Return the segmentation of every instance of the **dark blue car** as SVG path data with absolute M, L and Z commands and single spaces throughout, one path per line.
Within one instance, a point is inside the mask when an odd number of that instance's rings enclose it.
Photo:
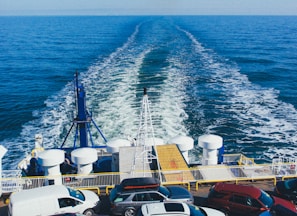
M 275 195 L 282 198 L 289 200 L 297 204 L 297 178 L 293 179 L 291 179 L 277 182 L 275 187 L 274 194 Z

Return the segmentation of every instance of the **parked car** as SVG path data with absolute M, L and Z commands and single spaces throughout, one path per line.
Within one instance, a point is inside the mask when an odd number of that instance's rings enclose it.
M 293 201 L 296 205 L 297 203 L 297 178 L 295 179 L 291 179 L 282 181 L 278 181 L 276 184 L 274 192 L 274 195 L 279 197 Z
M 137 215 L 138 216 L 162 216 L 160 215 L 166 216 L 177 215 L 196 216 L 222 216 L 226 215 L 222 212 L 218 210 L 210 208 L 204 207 L 199 207 L 192 204 L 188 204 L 181 202 L 163 202 L 159 203 L 151 203 L 142 205 L 140 209 L 138 210 Z
M 167 200 L 179 201 L 187 203 L 193 203 L 194 199 L 192 195 L 189 191 L 182 187 L 176 186 L 169 186 L 167 187 L 160 185 L 158 181 L 154 179 L 145 177 L 143 178 L 133 178 L 122 181 L 120 185 L 115 186 L 111 191 L 109 196 L 111 203 L 111 211 L 113 215 L 135 215 L 136 211 L 144 204 L 151 203 L 156 203 L 161 202 Z
M 81 213 L 89 216 L 94 215 L 95 212 L 99 212 L 100 204 L 99 198 L 95 192 L 84 190 L 76 190 L 69 187 L 62 185 L 52 185 L 31 189 L 25 190 L 18 192 L 12 193 L 10 196 L 10 202 L 8 206 L 8 215 L 11 216 L 33 216 L 37 215 L 44 216 L 67 213 Z
M 288 201 L 277 197 L 272 196 L 260 189 L 253 186 L 247 185 L 242 185 L 223 183 L 218 183 L 211 187 L 208 197 L 208 205 L 214 208 L 220 209 L 228 214 L 249 215 L 258 215 L 267 210 L 269 210 L 273 207 L 279 205 L 293 213 L 297 213 L 295 205 Z

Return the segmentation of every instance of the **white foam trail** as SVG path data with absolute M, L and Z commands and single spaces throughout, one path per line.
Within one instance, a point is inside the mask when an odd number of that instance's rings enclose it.
M 154 50 L 153 46 L 159 46 L 159 44 L 151 44 L 152 40 L 146 44 L 134 44 L 135 34 L 133 38 L 128 41 L 128 45 L 125 46 L 104 65 L 104 67 L 98 65 L 92 66 L 87 74 L 86 81 L 91 88 L 90 90 L 91 100 L 94 106 L 94 101 L 96 101 L 98 107 L 96 111 L 104 118 L 97 117 L 97 120 L 102 123 L 101 128 L 107 136 L 111 138 L 120 137 L 135 137 L 138 130 L 138 124 L 141 106 L 141 98 L 136 98 L 136 94 L 142 92 L 142 89 L 137 89 L 137 84 L 145 80 L 138 80 L 139 75 L 144 59 Z M 156 88 L 148 86 L 148 95 L 151 102 L 151 107 L 155 136 L 168 139 L 178 134 L 187 134 L 188 132 L 182 122 L 188 117 L 184 110 L 183 98 L 185 95 L 182 82 L 184 78 L 179 74 L 177 70 L 172 68 L 166 68 L 162 71 L 157 72 L 153 76 L 166 77 L 166 81 L 160 88 Z M 96 83 L 88 83 L 95 79 Z M 151 95 L 158 95 L 157 97 Z
M 225 59 L 222 59 L 210 50 L 206 50 L 197 40 L 192 34 L 182 29 L 178 29 L 187 35 L 192 42 L 196 51 L 201 57 L 203 62 L 208 63 L 204 65 L 213 80 L 209 85 L 209 88 L 224 92 L 230 104 L 222 103 L 216 105 L 216 109 L 232 114 L 232 119 L 238 122 L 244 129 L 246 136 L 256 141 L 260 139 L 264 139 L 268 149 L 264 154 L 270 158 L 274 157 L 274 153 L 292 155 L 296 153 L 287 150 L 288 146 L 296 146 L 297 141 L 297 137 L 295 132 L 297 127 L 297 112 L 293 105 L 278 100 L 279 93 L 277 90 L 265 88 L 251 83 L 246 75 L 241 74 L 239 69 Z M 218 125 L 209 125 L 209 131 L 211 134 Z M 276 144 L 278 143 L 286 144 L 281 147 Z M 273 145 L 270 147 L 267 145 Z
M 183 122 L 188 117 L 184 110 L 185 105 L 183 101 L 186 96 L 182 88 L 182 76 L 176 74 L 176 69 L 172 68 L 167 68 L 162 72 L 166 71 L 167 75 L 166 79 L 160 88 L 148 88 L 148 94 L 151 92 L 156 93 L 160 96 L 152 99 L 153 103 L 151 105 L 152 117 L 154 120 L 154 128 L 156 137 L 163 138 L 165 142 L 171 138 L 177 135 L 188 135 L 188 132 Z
M 71 125 L 75 109 L 73 99 L 73 86 L 70 81 L 59 93 L 48 98 L 45 102 L 46 108 L 43 110 L 34 111 L 33 114 L 38 119 L 31 121 L 24 125 L 20 136 L 12 140 L 6 140 L 5 142 L 9 149 L 10 153 L 9 157 L 5 157 L 3 160 L 4 167 L 15 168 L 17 165 L 19 158 L 15 160 L 10 158 L 20 157 L 24 156 L 31 151 L 34 145 L 34 135 L 38 133 L 43 135 L 44 146 L 47 148 L 58 147 L 62 144 L 64 137 Z M 91 97 L 91 93 L 95 93 L 96 89 L 93 91 L 87 92 L 87 96 L 92 100 L 87 101 L 89 105 L 100 101 L 101 93 L 107 94 L 111 91 L 109 78 L 112 78 L 111 73 L 117 72 L 113 70 L 117 66 L 110 66 L 117 63 L 117 58 L 125 58 L 124 53 L 130 52 L 129 47 L 134 40 L 139 31 L 140 24 L 139 24 L 126 42 L 102 62 L 90 67 L 89 71 L 86 73 L 81 75 L 86 88 L 92 88 L 88 85 L 98 84 L 96 82 L 102 79 L 101 84 L 99 83 L 97 88 L 104 92 L 98 93 Z M 129 92 L 133 91 L 128 88 L 128 92 L 124 89 L 120 89 L 127 92 L 126 98 L 129 100 Z M 96 112 L 95 120 L 99 119 L 99 123 L 101 119 Z M 112 105 L 111 103 L 106 105 L 108 111 Z M 128 108 L 123 106 L 122 109 L 129 113 Z M 109 123 L 117 122 L 112 117 Z M 122 101 L 118 100 L 119 104 L 127 104 Z M 72 135 L 69 137 L 71 142 L 66 145 L 72 145 L 71 141 Z M 120 91 L 116 90 L 115 92 L 119 93 Z M 118 97 L 122 100 L 125 98 Z M 122 68 L 118 67 L 118 71 Z M 110 113 L 109 116 L 114 117 Z M 13 153 L 13 151 L 17 151 L 17 153 Z M 127 79 L 124 75 L 123 78 Z
M 102 99 L 98 99 L 99 109 L 100 115 L 105 117 L 101 119 L 102 125 L 102 130 L 111 137 L 128 136 L 136 136 L 141 106 L 141 98 L 136 98 L 136 93 L 142 91 L 142 89 L 137 89 L 139 71 L 143 63 L 144 58 L 152 51 L 149 47 L 137 56 L 133 52 L 130 57 L 127 52 L 124 58 L 120 60 L 120 66 L 115 63 L 108 66 L 107 72 L 111 70 L 112 76 L 107 76 L 100 80 L 100 84 L 98 85 L 98 89 L 94 91 L 92 95 L 96 96 L 96 92 L 102 94 Z M 171 73 L 164 75 L 167 76 L 167 80 L 160 89 L 158 88 L 148 87 L 148 95 L 151 102 L 151 108 L 154 127 L 156 137 L 160 137 L 168 139 L 178 134 L 186 134 L 187 132 L 184 126 L 180 126 L 186 114 L 182 108 L 184 105 L 179 101 L 183 98 L 177 96 L 177 94 L 181 95 L 177 87 L 178 87 L 180 82 L 178 77 Z M 151 95 L 160 95 L 159 97 L 149 96 Z M 162 76 L 163 71 L 160 71 L 160 76 Z M 125 64 L 125 58 L 126 58 L 128 63 Z M 165 68 L 166 73 L 169 71 Z M 109 83 L 107 85 L 103 83 Z
M 186 96 L 185 85 L 185 79 L 186 79 L 183 75 L 180 70 L 179 62 L 174 61 L 173 59 L 169 59 L 170 67 L 166 68 L 165 70 L 168 74 L 163 86 L 162 86 L 160 98 L 160 103 L 156 103 L 156 106 L 158 106 L 158 113 L 161 119 L 161 124 L 164 131 L 163 137 L 172 137 L 178 135 L 188 135 L 188 131 L 185 126 L 184 122 L 188 117 L 184 109 L 186 105 L 184 103 Z
M 100 115 L 97 120 L 102 123 L 102 130 L 112 138 L 117 138 L 131 135 L 137 131 L 138 114 L 141 100 L 137 105 L 135 99 L 137 90 L 136 85 L 138 82 L 138 71 L 146 54 L 150 50 L 146 50 L 137 56 L 126 56 L 128 62 L 123 69 L 123 65 L 113 64 L 108 67 L 110 68 L 105 68 L 107 73 L 112 73 L 112 75 L 106 77 L 102 77 L 97 85 L 92 86 L 91 92 L 92 96 L 91 101 L 97 101 L 98 110 L 97 110 Z M 120 60 L 121 64 L 123 63 L 123 59 Z M 101 115 L 103 119 L 99 119 Z
M 87 92 L 87 106 L 92 108 L 93 112 L 93 118 L 107 138 L 107 139 L 116 138 L 125 138 L 135 131 L 136 132 L 135 123 L 138 119 L 137 112 L 135 109 L 135 96 L 136 92 L 135 85 L 137 83 L 138 71 L 142 63 L 144 56 L 148 53 L 150 49 L 145 50 L 139 53 L 135 49 L 133 45 L 136 35 L 138 34 L 140 25 L 137 25 L 132 35 L 128 38 L 127 42 L 113 53 L 104 61 L 96 64 L 90 67 L 87 73 L 83 74 L 82 81 L 85 85 Z

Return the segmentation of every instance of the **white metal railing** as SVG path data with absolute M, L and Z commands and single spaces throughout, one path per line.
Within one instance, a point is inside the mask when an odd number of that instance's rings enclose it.
M 280 162 L 272 164 L 260 164 L 228 166 L 224 165 L 206 166 L 199 166 L 185 170 L 180 170 L 176 169 L 172 170 L 161 171 L 161 180 L 163 184 L 190 184 L 195 183 L 199 184 L 212 182 L 227 181 L 236 181 L 234 182 L 249 180 L 270 179 L 275 182 L 277 178 L 284 178 L 297 177 L 297 168 L 296 161 L 289 162 Z M 123 173 L 117 173 L 110 172 L 106 173 L 94 173 L 87 175 L 65 175 L 61 176 L 62 180 L 62 184 L 76 188 L 104 188 L 113 186 L 120 183 L 120 175 Z M 41 176 L 33 177 L 21 177 L 19 172 L 15 171 L 10 172 L 5 170 L 3 172 L 3 178 L 1 179 L 2 191 L 4 193 L 9 193 L 32 188 L 41 187 L 45 185 L 46 180 L 51 179 L 51 177 L 45 177 Z M 148 171 L 146 172 L 159 179 L 159 173 L 152 171 Z M 171 176 L 176 176 L 179 177 L 175 179 Z M 191 178 L 189 178 L 189 171 L 191 174 Z M 171 175 L 170 179 L 165 177 Z M 129 175 L 129 172 L 124 174 Z

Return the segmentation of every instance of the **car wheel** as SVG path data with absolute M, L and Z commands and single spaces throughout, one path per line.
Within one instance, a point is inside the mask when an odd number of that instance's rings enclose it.
M 134 208 L 127 208 L 124 212 L 124 216 L 135 216 L 136 214 L 135 215 L 136 211 Z
M 95 214 L 94 210 L 92 209 L 89 209 L 85 210 L 83 214 L 87 216 L 94 216 Z

